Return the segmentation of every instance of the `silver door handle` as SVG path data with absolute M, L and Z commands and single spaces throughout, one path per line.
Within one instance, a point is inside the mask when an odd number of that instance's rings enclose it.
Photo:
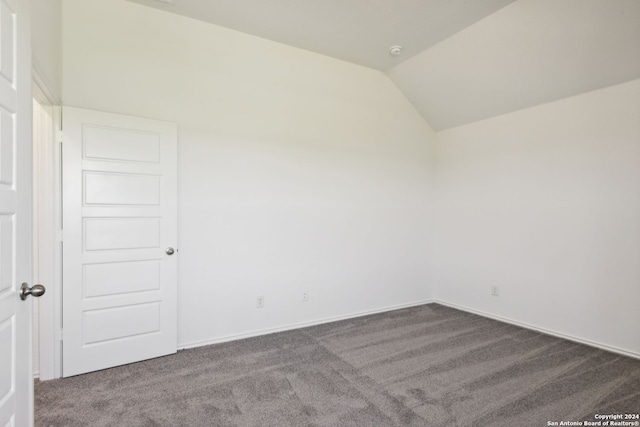
M 165 251 L 166 254 L 169 255 L 173 255 L 174 253 L 174 249 L 172 247 L 168 247 Z
M 25 300 L 30 294 L 34 297 L 40 297 L 45 294 L 46 290 L 45 286 L 38 284 L 34 285 L 33 287 L 29 287 L 28 283 L 22 283 L 20 290 L 20 296 L 21 300 Z

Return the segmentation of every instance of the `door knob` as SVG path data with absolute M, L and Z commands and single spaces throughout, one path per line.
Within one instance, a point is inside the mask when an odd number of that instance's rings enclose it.
M 20 290 L 20 296 L 21 300 L 25 300 L 30 294 L 34 297 L 39 297 L 45 294 L 46 290 L 45 286 L 38 284 L 34 285 L 33 287 L 29 287 L 28 283 L 22 283 Z
M 169 255 L 170 255 L 174 254 L 174 249 L 172 247 L 168 247 L 165 251 L 166 254 Z

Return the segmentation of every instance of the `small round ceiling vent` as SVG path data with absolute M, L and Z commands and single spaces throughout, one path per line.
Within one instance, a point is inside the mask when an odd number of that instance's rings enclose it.
M 390 47 L 390 54 L 393 56 L 397 56 L 401 54 L 403 49 L 402 46 L 397 45 L 393 45 L 395 46 Z

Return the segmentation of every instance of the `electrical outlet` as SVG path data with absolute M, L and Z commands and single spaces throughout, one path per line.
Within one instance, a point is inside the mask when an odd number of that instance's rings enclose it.
M 309 292 L 305 290 L 302 295 L 302 300 L 303 302 L 307 302 L 309 299 Z
M 256 306 L 258 308 L 263 308 L 264 306 L 264 296 L 259 296 L 257 297 Z
M 491 287 L 491 295 L 494 296 L 499 296 L 499 287 L 494 285 L 492 286 Z

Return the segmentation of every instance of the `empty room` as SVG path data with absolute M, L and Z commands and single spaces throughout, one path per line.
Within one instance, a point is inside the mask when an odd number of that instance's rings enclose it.
M 0 426 L 640 426 L 640 0 L 0 0 Z

